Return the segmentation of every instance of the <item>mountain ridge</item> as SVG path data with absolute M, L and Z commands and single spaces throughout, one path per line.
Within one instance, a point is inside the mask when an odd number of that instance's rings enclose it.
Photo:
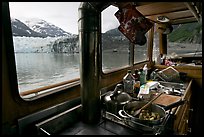
M 18 37 L 23 37 L 27 38 L 25 39 L 16 38 L 14 44 L 15 42 L 15 47 L 17 52 L 26 52 L 25 50 L 29 49 L 29 51 L 36 52 L 44 52 L 65 53 L 75 53 L 79 52 L 79 37 L 78 35 L 63 31 L 62 29 L 52 24 L 40 19 L 41 20 L 36 20 L 32 22 L 27 21 L 26 23 L 23 22 L 17 19 L 12 19 L 11 21 L 13 36 Z M 168 40 L 169 42 L 184 43 L 196 43 L 201 44 L 202 42 L 202 24 L 196 23 L 189 23 L 191 24 L 175 25 L 173 26 L 174 28 L 173 32 L 167 35 L 168 36 Z M 127 50 L 129 46 L 130 42 L 118 29 L 119 28 L 115 28 L 107 31 L 106 32 L 101 34 L 102 36 L 102 49 L 105 50 L 111 50 L 115 49 L 122 50 Z M 49 43 L 45 39 L 44 42 L 47 45 L 41 46 L 44 40 L 40 39 L 39 40 L 35 39 L 36 41 L 29 41 L 28 36 L 32 40 L 32 37 L 47 38 L 51 38 Z M 146 48 L 147 44 L 146 46 L 138 46 L 138 48 Z M 31 48 L 34 43 L 35 44 L 34 49 Z M 18 40 L 22 40 L 23 44 Z M 41 44 L 38 42 L 39 41 L 41 41 Z M 39 48 L 37 44 L 39 44 Z M 24 50 L 23 47 L 25 48 Z
M 13 36 L 17 36 L 34 37 L 44 37 L 42 38 L 49 37 L 56 37 L 65 36 L 69 36 L 76 35 L 65 31 L 59 27 L 58 27 L 53 24 L 41 19 L 36 18 L 32 18 L 22 21 L 18 19 L 14 18 L 11 19 L 11 24 Z
M 58 27 L 53 24 L 41 19 L 34 18 L 28 19 L 24 21 L 20 21 L 19 19 L 12 18 L 11 22 L 13 34 L 13 36 L 38 37 L 51 37 L 70 36 L 75 35 L 76 37 L 76 34 L 72 34 L 68 32 L 65 31 L 59 27 Z M 202 24 L 200 23 L 196 23 L 191 23 L 179 25 L 174 25 L 173 27 L 174 29 L 172 33 L 168 34 L 168 38 L 170 42 L 186 42 L 197 43 L 201 44 L 202 42 Z M 105 41 L 114 41 L 110 39 L 119 39 L 119 41 L 125 41 L 126 44 L 127 42 L 127 41 L 124 35 L 116 28 L 109 30 L 104 33 L 102 33 L 102 39 Z

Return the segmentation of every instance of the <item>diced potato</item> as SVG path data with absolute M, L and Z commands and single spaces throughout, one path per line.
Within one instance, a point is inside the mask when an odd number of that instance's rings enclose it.
M 151 112 L 151 116 L 153 117 L 157 117 L 156 116 L 154 112 Z
M 160 118 L 159 113 L 154 112 L 150 112 L 147 110 L 142 110 L 140 114 L 139 115 L 139 119 L 142 120 L 152 120 L 150 121 L 155 120 L 159 120 Z
M 150 120 L 154 120 L 154 117 L 150 117 L 149 121 Z
M 132 116 L 134 113 L 133 109 L 130 113 Z

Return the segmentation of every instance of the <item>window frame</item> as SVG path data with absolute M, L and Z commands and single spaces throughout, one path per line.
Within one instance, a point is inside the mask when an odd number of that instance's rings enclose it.
M 129 51 L 129 55 L 128 59 L 129 57 L 128 63 L 129 61 L 128 65 L 123 66 L 115 68 L 109 69 L 111 70 L 105 70 L 105 72 L 101 66 L 101 70 L 103 76 L 104 74 L 104 76 L 109 74 L 112 73 L 122 70 L 125 70 L 133 67 L 138 64 L 142 64 L 146 62 L 152 61 L 151 56 L 152 56 L 151 49 L 152 45 L 151 42 L 153 42 L 151 38 L 152 38 L 154 37 L 150 35 L 152 35 L 152 31 L 151 33 L 153 27 L 146 33 L 147 37 L 146 36 L 147 40 L 147 43 L 146 41 L 147 46 L 147 50 L 145 51 L 147 51 L 146 55 L 147 55 L 146 59 L 142 61 L 135 62 L 135 57 L 134 59 L 135 53 L 135 47 L 136 45 L 132 43 L 128 40 L 128 48 L 130 52 Z M 103 45 L 102 36 L 101 38 L 101 45 Z M 103 58 L 101 54 L 101 62 L 103 62 Z M 101 13 L 102 15 L 103 10 Z M 103 18 L 100 19 L 103 20 Z M 103 50 L 102 47 L 101 50 Z M 103 54 L 102 52 L 104 51 L 100 52 Z
M 52 95 L 56 93 L 65 91 L 80 85 L 80 76 L 79 74 L 79 78 L 74 78 L 70 80 L 64 81 L 46 86 L 41 87 L 30 90 L 22 91 L 20 93 L 18 86 L 18 81 L 17 70 L 15 52 L 14 47 L 14 43 L 12 30 L 11 21 L 10 6 L 8 1 L 8 9 L 9 7 L 8 15 L 8 19 L 5 20 L 9 22 L 8 25 L 7 23 L 10 33 L 9 32 L 8 35 L 10 39 L 11 43 L 7 45 L 9 49 L 6 54 L 10 57 L 8 59 L 11 61 L 8 61 L 9 68 L 13 69 L 12 70 L 11 78 L 15 76 L 15 78 L 12 78 L 12 86 L 14 83 L 15 87 L 11 86 L 14 88 L 13 91 L 18 93 L 14 93 L 14 97 L 18 99 L 19 98 L 24 101 L 34 101 L 41 98 Z M 28 97 L 32 94 L 34 94 L 34 96 Z M 9 56 L 13 55 L 12 56 L 12 57 Z

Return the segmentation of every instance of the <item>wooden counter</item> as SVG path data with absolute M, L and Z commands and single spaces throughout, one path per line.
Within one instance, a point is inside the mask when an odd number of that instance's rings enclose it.
M 187 101 L 182 105 L 177 108 L 175 113 L 174 116 L 174 122 L 173 126 L 174 130 L 176 133 L 177 134 L 182 135 L 186 135 L 189 131 L 190 127 L 188 126 L 190 126 L 188 122 L 190 118 L 191 108 L 191 100 L 192 90 L 191 88 L 192 84 L 192 80 L 191 80 L 188 85 L 183 96 L 181 97 Z
M 192 88 L 192 81 L 194 80 L 189 80 L 189 81 L 184 83 L 185 87 L 185 89 L 182 96 L 176 96 L 172 95 L 164 94 L 154 101 L 153 103 L 164 106 L 164 107 L 176 102 L 177 102 L 180 100 L 185 100 L 184 104 L 177 107 L 174 107 L 171 111 L 171 113 L 173 117 L 173 124 L 172 122 L 173 127 L 172 127 L 175 134 L 182 135 L 186 135 L 190 130 L 190 125 L 189 121 L 190 117 L 191 113 L 190 115 L 192 109 L 191 106 Z

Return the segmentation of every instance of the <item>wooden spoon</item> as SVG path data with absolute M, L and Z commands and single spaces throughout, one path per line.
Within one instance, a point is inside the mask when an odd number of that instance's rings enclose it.
M 164 93 L 162 92 L 160 93 L 154 98 L 142 107 L 134 112 L 133 115 L 135 118 L 141 111 L 142 110 L 146 108 L 150 105 L 151 105 L 151 103 L 155 100 L 162 94 Z

